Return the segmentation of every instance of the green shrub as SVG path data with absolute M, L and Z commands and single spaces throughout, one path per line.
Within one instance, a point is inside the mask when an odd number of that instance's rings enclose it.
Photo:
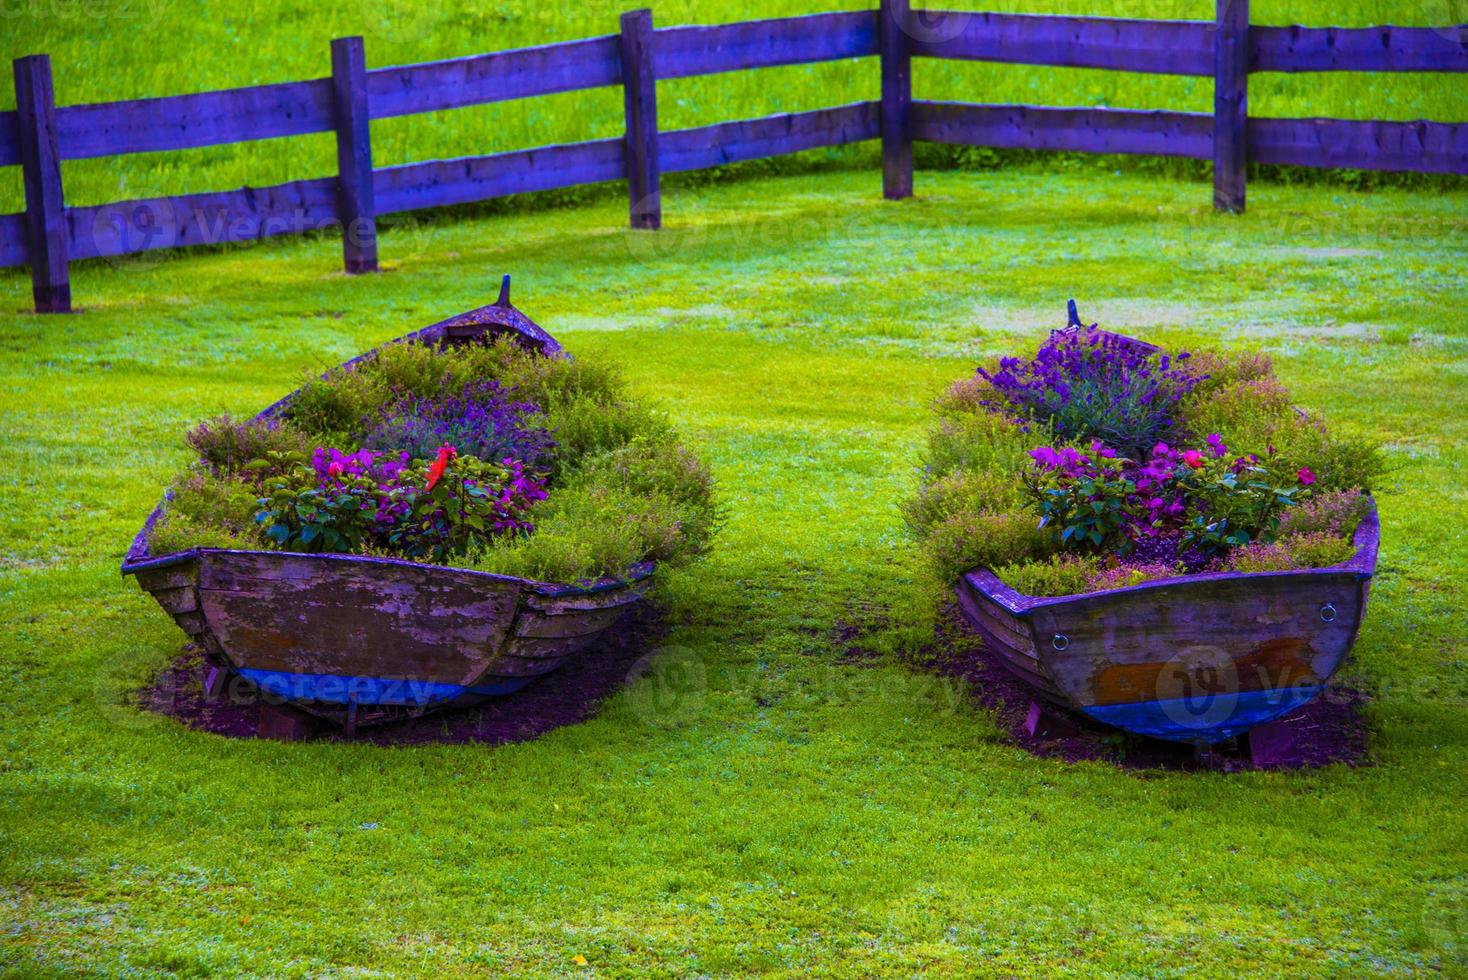
M 535 533 L 491 541 L 470 550 L 464 565 L 480 570 L 550 582 L 571 583 L 620 574 L 638 562 L 651 560 L 674 565 L 694 556 L 682 537 L 684 509 L 662 492 L 635 494 L 622 488 L 593 484 L 583 484 L 564 488 L 532 511 L 530 516 L 535 525 Z
M 186 441 L 213 472 L 223 476 L 250 474 L 252 479 L 259 480 L 273 474 L 270 468 L 250 465 L 269 459 L 272 454 L 307 454 L 312 446 L 307 434 L 292 426 L 273 421 L 247 420 L 239 421 L 226 414 L 193 427 L 186 434 Z
M 1307 534 L 1314 532 L 1322 532 L 1347 540 L 1351 539 L 1357 527 L 1371 507 L 1370 497 L 1357 489 L 1318 494 L 1286 512 L 1280 521 L 1280 534 L 1285 535 Z
M 584 485 L 616 488 L 629 494 L 659 500 L 676 519 L 680 541 L 679 548 L 665 553 L 660 560 L 679 562 L 703 553 L 722 523 L 723 513 L 715 498 L 712 472 L 696 453 L 666 438 L 658 442 L 638 441 L 594 458 L 584 463 L 577 482 Z
M 1308 569 L 1329 567 L 1349 560 L 1356 553 L 1352 542 L 1323 531 L 1290 535 L 1281 541 L 1296 567 Z
M 922 537 L 935 525 L 958 514 L 994 513 L 1019 508 L 1025 501 L 1023 485 L 1015 474 L 992 471 L 977 472 L 964 470 L 947 474 L 922 485 L 916 495 L 903 503 L 902 512 L 909 530 L 916 536 Z
M 1269 544 L 1257 544 L 1233 550 L 1226 559 L 1225 568 L 1230 571 L 1249 572 L 1266 572 L 1330 567 L 1348 560 L 1355 554 L 1352 542 L 1323 531 L 1289 535 Z
M 1186 573 L 1180 563 L 1171 563 L 1156 562 L 1139 564 L 1119 564 L 1099 569 L 1087 582 L 1087 591 L 1101 591 L 1131 587 L 1151 581 L 1174 577 Z
M 543 423 L 551 432 L 558 446 L 552 471 L 553 478 L 561 476 L 575 461 L 595 456 L 639 440 L 651 442 L 668 441 L 673 433 L 666 416 L 642 406 L 626 402 L 602 402 L 589 395 L 577 395 L 545 409 Z
M 943 581 L 952 582 L 965 572 L 980 566 L 994 568 L 1032 558 L 1048 557 L 1055 549 L 1048 536 L 1042 533 L 1035 515 L 1020 510 L 995 513 L 958 513 L 933 526 L 924 545 L 933 571 Z
M 1010 587 L 1027 595 L 1049 597 L 1073 595 L 1092 591 L 1091 581 L 1101 570 L 1100 561 L 1096 557 L 1070 554 L 1055 554 L 1044 560 L 1035 560 L 1008 564 L 994 569 L 995 574 Z
M 1028 432 L 996 412 L 980 411 L 958 416 L 944 418 L 930 436 L 925 462 L 925 473 L 929 479 L 935 479 L 961 470 L 1016 474 L 1029 463 L 1028 450 L 1049 440 L 1049 432 L 1036 426 L 1036 431 Z
M 252 486 L 237 479 L 222 477 L 206 469 L 196 469 L 175 485 L 161 517 L 150 535 L 150 550 L 153 555 L 159 556 L 201 547 L 252 550 L 268 547 L 253 518 L 258 509 L 257 492 Z

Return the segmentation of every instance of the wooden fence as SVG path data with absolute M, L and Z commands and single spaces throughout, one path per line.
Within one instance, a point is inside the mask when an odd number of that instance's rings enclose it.
M 26 211 L 0 216 L 0 267 L 30 265 L 37 312 L 70 310 L 68 262 L 166 248 L 239 241 L 328 228 L 342 229 L 345 269 L 354 274 L 377 269 L 376 216 L 583 184 L 627 180 L 632 227 L 656 230 L 661 225 L 660 174 L 877 139 L 882 141 L 884 194 L 896 200 L 912 194 L 912 141 L 1011 148 L 1173 156 L 1214 160 L 1216 208 L 1243 210 L 1246 163 L 1468 174 L 1468 123 L 1250 118 L 1246 109 L 1250 72 L 1468 72 L 1468 28 L 1360 28 L 1250 27 L 1247 0 L 1218 0 L 1215 21 L 1169 21 L 910 10 L 907 0 L 882 0 L 879 10 L 655 30 L 648 9 L 622 15 L 619 34 L 421 64 L 367 70 L 361 37 L 331 43 L 331 77 L 169 97 L 56 107 L 46 54 L 14 61 L 17 109 L 0 113 L 0 166 L 22 166 Z M 370 133 L 371 120 L 620 84 L 625 91 L 626 137 L 374 169 Z M 334 130 L 338 149 L 338 175 L 271 186 L 66 208 L 59 165 L 65 160 L 193 148 Z M 1214 113 L 953 103 L 912 99 L 910 65 L 915 56 L 1214 77 Z M 869 56 L 880 59 L 881 99 L 876 101 L 665 132 L 658 129 L 657 80 Z

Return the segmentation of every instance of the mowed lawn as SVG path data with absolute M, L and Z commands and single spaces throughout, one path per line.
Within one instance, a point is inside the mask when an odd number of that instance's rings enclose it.
M 33 317 L 24 274 L 0 277 L 0 690 L 0 972 L 319 975 L 570 974 L 1131 973 L 1464 974 L 1468 969 L 1468 534 L 1468 193 L 1351 192 L 1254 184 L 1247 216 L 1214 216 L 1205 184 L 1010 171 L 918 174 L 918 199 L 884 203 L 875 171 L 809 175 L 669 192 L 664 233 L 628 233 L 619 195 L 572 209 L 473 218 L 385 231 L 381 275 L 345 278 L 331 237 L 74 268 L 78 316 Z M 182 428 L 217 412 L 253 413 L 314 371 L 444 316 L 490 301 L 502 272 L 514 273 L 516 302 L 581 356 L 611 358 L 669 411 L 715 466 L 730 519 L 714 555 L 663 582 L 671 630 L 652 675 L 611 698 L 596 718 L 522 745 L 408 748 L 224 740 L 139 711 L 132 693 L 181 651 L 182 634 L 116 566 L 170 474 L 187 461 Z M 1371 766 L 1285 774 L 1146 774 L 1034 758 L 1011 745 L 965 691 L 906 665 L 931 635 L 930 610 L 896 506 L 914 485 L 930 399 L 983 354 L 1034 347 L 1073 295 L 1101 323 L 1171 345 L 1256 345 L 1271 352 L 1300 403 L 1385 440 L 1396 468 L 1379 500 L 1385 529 L 1379 573 L 1350 678 L 1370 692 Z M 883 654 L 871 667 L 844 662 L 840 632 Z

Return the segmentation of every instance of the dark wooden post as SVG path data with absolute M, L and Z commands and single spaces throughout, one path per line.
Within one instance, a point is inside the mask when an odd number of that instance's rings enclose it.
M 1214 199 L 1214 208 L 1220 211 L 1243 212 L 1246 204 L 1247 122 L 1247 99 L 1249 40 L 1249 0 L 1217 0 L 1215 40 Z
M 884 197 L 895 200 L 910 197 L 913 191 L 913 166 L 911 136 L 911 46 L 907 32 L 910 18 L 910 0 L 880 0 L 878 35 L 881 66 L 881 100 L 880 104 Z
M 345 272 L 355 274 L 378 271 L 372 160 L 364 47 L 362 37 L 335 38 L 331 44 L 332 64 L 333 117 L 336 134 L 339 171 L 337 197 L 342 230 Z
M 39 313 L 71 312 L 68 258 L 68 238 L 56 130 L 53 83 L 49 56 L 43 54 L 20 58 L 13 62 L 20 153 L 26 206 L 28 260 L 31 270 L 35 311 Z
M 654 29 L 650 9 L 640 9 L 622 14 L 620 46 L 626 120 L 626 152 L 631 228 L 658 229 L 661 225 L 660 170 L 655 76 L 653 62 Z

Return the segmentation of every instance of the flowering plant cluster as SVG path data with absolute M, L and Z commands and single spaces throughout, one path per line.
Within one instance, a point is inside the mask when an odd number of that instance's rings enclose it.
M 1038 595 L 1062 595 L 1124 587 L 1149 580 L 1207 570 L 1264 571 L 1326 567 L 1353 555 L 1352 536 L 1370 506 L 1369 485 L 1384 469 L 1379 446 L 1370 440 L 1336 436 L 1320 416 L 1296 410 L 1265 354 L 1201 352 L 1172 354 L 1095 328 L 1055 332 L 1031 359 L 1005 358 L 952 385 L 938 403 L 939 421 L 931 432 L 921 487 L 903 509 L 909 526 L 921 542 L 936 581 L 947 583 L 974 567 L 989 567 L 1016 588 Z
M 614 370 L 593 360 L 546 357 L 512 343 L 493 340 L 454 345 L 398 343 L 305 384 L 278 413 L 243 422 L 224 417 L 194 427 L 187 438 L 199 461 L 174 483 L 163 515 L 151 530 L 150 546 L 155 556 L 199 548 L 278 549 L 387 555 L 566 584 L 622 574 L 645 560 L 673 564 L 694 558 L 707 547 L 721 520 L 708 467 L 682 444 L 663 415 L 639 404 Z
M 1188 369 L 1189 353 L 1155 355 L 1124 338 L 1092 329 L 1083 331 L 1056 331 L 1032 359 L 1003 358 L 994 372 L 981 367 L 977 374 L 988 382 L 1000 400 L 998 406 L 1015 412 L 1020 419 L 1042 422 L 1063 439 L 1098 438 L 1124 452 L 1141 452 L 1172 430 L 1177 404 L 1203 379 Z
M 1283 512 L 1308 495 L 1315 476 L 1307 469 L 1299 470 L 1292 485 L 1284 485 L 1255 454 L 1231 454 L 1218 434 L 1211 434 L 1204 449 L 1179 450 L 1159 441 L 1143 461 L 1125 458 L 1096 439 L 1088 452 L 1071 447 L 1039 447 L 1029 452 L 1035 466 L 1022 476 L 1028 493 L 1041 516 L 1040 526 L 1050 530 L 1064 547 L 1105 552 L 1124 557 L 1140 550 L 1153 560 L 1170 547 L 1185 565 L 1198 566 L 1231 548 L 1275 539 Z
M 428 397 L 408 392 L 396 394 L 393 400 L 364 422 L 363 446 L 379 450 L 405 452 L 412 458 L 432 458 L 442 445 L 453 445 L 459 453 L 492 460 L 514 458 L 532 470 L 545 470 L 556 445 L 549 432 L 535 420 L 541 409 L 532 401 L 514 401 L 497 381 L 490 379 L 445 386 Z
M 491 535 L 534 530 L 527 513 L 532 504 L 547 497 L 544 481 L 526 473 L 522 463 L 509 457 L 497 464 L 461 454 L 445 444 L 431 462 L 412 460 L 408 451 L 392 454 L 363 449 L 348 453 L 326 447 L 318 448 L 310 461 L 269 482 L 256 517 L 269 541 L 286 550 L 349 552 L 369 548 L 438 561 L 464 552 L 473 541 Z

